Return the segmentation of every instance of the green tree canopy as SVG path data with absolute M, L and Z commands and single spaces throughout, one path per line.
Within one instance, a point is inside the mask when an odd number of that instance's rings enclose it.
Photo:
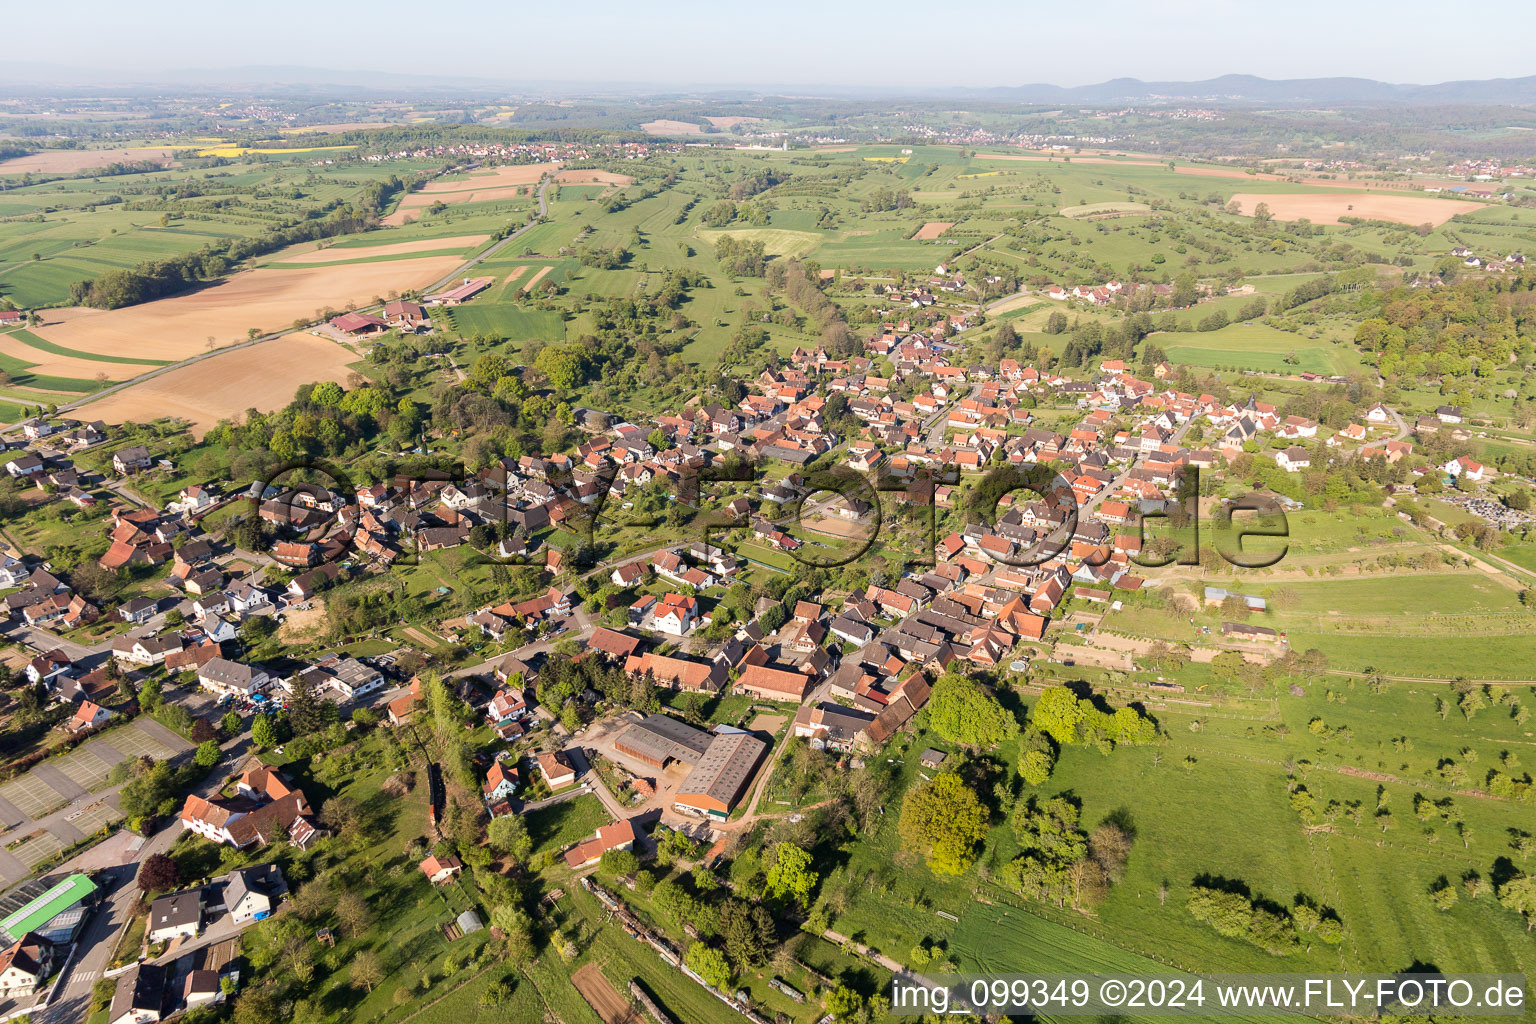
M 930 869 L 936 874 L 960 874 L 974 862 L 976 845 L 986 836 L 988 812 L 977 796 L 957 773 L 945 772 L 936 775 L 931 781 L 909 789 L 904 800 L 899 823 L 899 831 L 904 846 L 923 853 Z
M 989 747 L 1018 735 L 1019 723 L 981 683 L 955 673 L 946 673 L 934 685 L 927 708 L 929 725 L 943 738 L 952 742 Z

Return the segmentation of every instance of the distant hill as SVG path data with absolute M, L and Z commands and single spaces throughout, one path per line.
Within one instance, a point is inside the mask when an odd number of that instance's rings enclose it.
M 1220 104 L 1243 103 L 1283 105 L 1310 104 L 1472 104 L 1515 105 L 1536 103 L 1536 76 L 1508 79 L 1455 81 L 1429 85 L 1393 84 L 1368 79 L 1346 77 L 1274 80 L 1248 75 L 1229 75 L 1198 82 L 1144 82 L 1138 79 L 1120 78 L 1097 84 L 1067 88 L 1044 83 L 970 91 L 972 95 L 1003 101 L 1037 104 L 1079 104 L 1093 106 L 1124 103 L 1193 102 Z
M 504 78 L 488 70 L 483 76 L 382 71 L 348 65 L 314 68 L 286 65 L 130 71 L 75 67 L 30 61 L 0 62 L 0 89 L 7 95 L 96 95 L 99 89 L 131 93 L 146 87 L 163 88 L 173 94 L 212 88 L 279 97 L 346 96 L 359 92 L 414 97 L 493 97 L 509 93 L 522 96 L 621 97 L 657 101 L 683 97 L 721 99 L 845 98 L 858 101 L 980 99 L 1001 103 L 1101 106 L 1154 104 L 1307 106 L 1352 105 L 1446 105 L 1536 106 L 1536 77 L 1455 81 L 1429 85 L 1395 84 L 1354 77 L 1273 80 L 1239 73 L 1201 81 L 1159 81 L 1119 78 L 1092 85 L 1065 87 L 1043 83 L 988 88 L 882 84 L 832 85 L 811 82 L 730 84 L 599 81 L 552 81 Z

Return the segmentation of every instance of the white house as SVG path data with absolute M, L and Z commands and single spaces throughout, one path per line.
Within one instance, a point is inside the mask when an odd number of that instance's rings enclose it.
M 42 473 L 44 469 L 43 461 L 36 455 L 29 453 L 24 453 L 9 460 L 4 464 L 7 472 L 13 477 L 33 476 Z
M 78 707 L 74 716 L 66 726 L 68 732 L 75 733 L 102 725 L 110 718 L 112 713 L 107 709 L 89 700 L 83 700 Z
M 54 946 L 31 932 L 19 937 L 15 943 L 0 952 L 0 999 L 19 998 L 35 994 L 49 975 Z
M 180 653 L 185 648 L 180 635 L 174 633 L 161 636 L 132 638 L 120 637 L 113 642 L 113 656 L 118 660 L 142 666 L 149 666 L 163 663 L 169 653 Z
M 1366 412 L 1365 417 L 1368 422 L 1375 424 L 1386 424 L 1392 421 L 1392 415 L 1389 409 L 1380 403 L 1376 403 Z
M 185 938 L 195 937 L 202 930 L 204 905 L 202 889 L 198 888 L 160 897 L 151 904 L 148 925 L 148 937 L 151 942 L 164 942 L 178 937 Z
M 1466 456 L 1461 456 L 1446 463 L 1441 469 L 1450 476 L 1476 482 L 1482 481 L 1488 473 L 1485 466 Z
M 463 866 L 457 857 L 451 856 L 441 859 L 434 856 L 429 856 L 418 865 L 432 884 L 440 884 L 463 870 Z
M 1305 449 L 1298 446 L 1292 446 L 1275 454 L 1275 460 L 1278 466 L 1288 472 L 1296 472 L 1310 467 L 1310 455 Z
M 212 692 L 222 695 L 248 696 L 269 689 L 272 677 L 262 669 L 222 658 L 213 658 L 199 669 L 197 677 L 200 685 Z
M 247 582 L 241 582 L 229 588 L 227 595 L 231 610 L 243 617 L 271 604 L 271 600 L 266 591 Z
M 656 607 L 653 618 L 656 629 L 673 636 L 682 636 L 688 633 L 696 622 L 698 604 L 695 598 L 669 592 Z
M 232 871 L 223 882 L 223 905 L 234 923 L 263 920 L 269 917 L 277 901 L 289 891 L 278 865 L 265 864 Z
M 203 631 L 206 637 L 216 643 L 221 643 L 235 639 L 238 634 L 238 630 L 236 624 L 222 614 L 209 613 L 199 619 L 199 626 Z
M 23 562 L 6 553 L 0 553 L 0 589 L 6 589 L 19 586 L 31 575 Z
M 219 496 L 212 488 L 204 485 L 190 485 L 179 492 L 178 499 L 166 505 L 169 511 L 190 514 L 205 510 L 218 503 Z
M 509 769 L 499 760 L 493 762 L 488 771 L 486 781 L 483 787 L 483 794 L 487 804 L 494 804 L 515 794 L 517 786 L 517 769 L 513 767 Z

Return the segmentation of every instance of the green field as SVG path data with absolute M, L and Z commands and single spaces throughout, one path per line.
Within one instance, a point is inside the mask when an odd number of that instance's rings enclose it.
M 513 340 L 537 339 L 559 341 L 565 339 L 566 331 L 560 313 L 532 310 L 510 303 L 474 303 L 451 308 L 446 314 L 455 331 L 468 335 L 484 335 Z
M 1171 361 L 1200 367 L 1248 369 L 1281 374 L 1308 372 L 1324 375 L 1344 374 L 1358 370 L 1358 357 L 1349 348 L 1299 336 L 1257 324 L 1237 324 L 1214 331 L 1157 335 L 1153 339 L 1161 345 Z

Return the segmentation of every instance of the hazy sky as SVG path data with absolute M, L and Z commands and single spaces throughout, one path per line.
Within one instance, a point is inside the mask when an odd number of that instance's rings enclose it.
M 1071 86 L 1118 77 L 1187 80 L 1240 72 L 1274 78 L 1358 75 L 1393 82 L 1429 83 L 1462 78 L 1516 77 L 1535 73 L 1536 3 L 1469 8 L 1417 0 L 1283 0 L 1103 0 L 1089 4 L 1016 1 L 778 0 L 762 3 L 650 0 L 475 4 L 385 0 L 262 0 L 241 3 L 75 0 L 64 7 L 33 3 L 9 5 L 5 36 L 14 41 L 47 40 L 10 51 L 14 58 L 148 74 L 174 69 L 288 65 L 548 81 L 836 85 L 989 86 L 1046 82 Z

